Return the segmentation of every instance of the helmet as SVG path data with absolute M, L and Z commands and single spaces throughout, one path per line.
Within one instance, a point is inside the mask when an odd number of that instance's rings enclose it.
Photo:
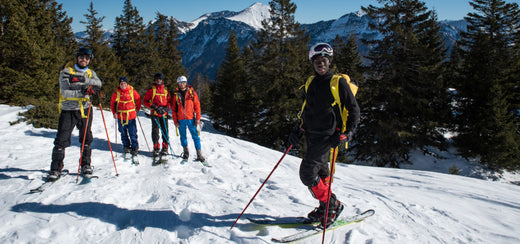
M 161 73 L 158 73 L 154 74 L 154 80 L 158 80 L 159 79 L 164 80 L 164 75 Z
M 177 79 L 177 83 L 186 83 L 187 82 L 187 78 L 184 76 L 179 76 Z
M 119 79 L 119 83 L 124 82 L 128 83 L 128 80 L 126 76 L 124 77 L 120 77 Z
M 76 57 L 82 56 L 83 55 L 87 55 L 90 59 L 91 61 L 94 57 L 93 52 L 90 50 L 86 48 L 82 47 L 83 48 L 79 48 L 76 53 Z
M 318 43 L 316 44 L 310 48 L 309 55 L 309 60 L 313 61 L 312 60 L 312 58 L 317 55 L 327 56 L 330 58 L 332 58 L 333 54 L 333 48 L 327 43 Z

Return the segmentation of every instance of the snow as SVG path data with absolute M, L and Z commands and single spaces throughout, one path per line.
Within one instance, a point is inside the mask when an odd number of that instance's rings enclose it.
M 29 190 L 41 185 L 48 169 L 56 130 L 36 128 L 23 122 L 11 125 L 26 108 L 0 105 L 0 182 L 0 215 L 4 224 L 0 226 L 0 243 L 127 243 L 270 243 L 271 237 L 281 237 L 298 232 L 296 228 L 264 227 L 247 222 L 246 217 L 283 217 L 304 215 L 318 205 L 298 178 L 299 158 L 287 155 L 234 228 L 230 227 L 281 157 L 282 153 L 220 134 L 212 128 L 208 118 L 204 117 L 205 127 L 201 133 L 203 150 L 211 169 L 191 160 L 182 166 L 178 159 L 171 159 L 168 165 L 152 166 L 144 137 L 139 127 L 140 155 L 141 165 L 135 166 L 125 162 L 120 154 L 116 154 L 117 177 L 110 153 L 101 115 L 98 109 L 94 110 L 92 163 L 99 178 L 87 184 L 76 183 L 80 145 L 76 129 L 72 136 L 72 145 L 66 150 L 65 167 L 72 172 L 41 193 L 28 194 Z M 366 220 L 327 232 L 325 243 L 520 243 L 520 186 L 509 183 L 429 171 L 426 165 L 434 160 L 418 153 L 411 158 L 423 169 L 396 169 L 337 164 L 333 191 L 345 205 L 343 216 L 359 213 L 367 209 L 375 209 L 376 214 Z M 114 122 L 109 111 L 104 113 L 112 147 L 116 148 Z M 454 164 L 464 169 L 472 164 L 454 156 L 450 156 L 445 160 L 439 160 L 434 164 Z M 139 118 L 149 144 L 151 122 L 142 114 Z M 171 136 L 174 152 L 180 154 L 179 138 L 172 131 Z M 505 176 L 509 182 L 519 181 L 518 175 L 512 173 Z M 322 236 L 316 236 L 300 243 L 319 243 Z M 193 142 L 189 140 L 190 151 L 194 153 Z M 444 171 L 446 167 L 435 167 L 435 171 Z
M 236 15 L 228 18 L 228 19 L 245 23 L 257 30 L 259 30 L 263 28 L 262 23 L 263 20 L 271 18 L 270 17 L 270 7 L 267 5 L 260 3 L 255 3 L 246 9 L 242 11 Z

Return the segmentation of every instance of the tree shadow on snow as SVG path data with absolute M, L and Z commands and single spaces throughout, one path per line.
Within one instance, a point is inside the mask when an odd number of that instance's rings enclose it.
M 158 210 L 130 209 L 122 208 L 112 204 L 93 202 L 73 203 L 65 205 L 54 205 L 56 204 L 47 205 L 37 202 L 31 202 L 14 205 L 10 211 L 19 212 L 27 212 L 42 213 L 57 214 L 73 212 L 81 216 L 92 218 L 96 218 L 104 222 L 112 224 L 116 226 L 118 230 L 124 229 L 132 227 L 142 231 L 147 227 L 153 227 L 175 232 L 179 227 L 186 228 L 200 228 L 205 226 L 216 227 L 231 227 L 238 215 L 239 214 L 231 214 L 218 216 L 214 216 L 204 213 L 190 213 L 189 220 L 182 221 L 178 214 L 172 211 L 166 210 Z M 253 215 L 247 215 L 250 217 L 258 217 Z M 251 224 L 245 224 L 248 226 Z
M 40 172 L 44 173 L 46 171 L 42 170 L 30 170 L 18 168 L 11 168 L 7 167 L 9 168 L 4 168 L 0 169 L 0 180 L 5 180 L 9 179 L 18 178 L 26 180 L 29 180 L 29 177 L 25 175 L 11 176 L 4 173 L 13 172 Z

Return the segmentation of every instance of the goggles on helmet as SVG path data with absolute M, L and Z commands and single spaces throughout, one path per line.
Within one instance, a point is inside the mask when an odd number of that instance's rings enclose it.
M 318 43 L 311 47 L 310 51 L 309 52 L 309 60 L 313 61 L 312 60 L 312 58 L 317 55 L 321 55 L 324 56 L 326 55 L 332 57 L 333 55 L 333 50 L 331 46 L 329 44 L 325 43 Z

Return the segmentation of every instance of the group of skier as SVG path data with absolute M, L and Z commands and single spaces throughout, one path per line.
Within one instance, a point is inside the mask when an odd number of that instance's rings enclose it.
M 333 55 L 333 48 L 328 43 L 319 43 L 310 48 L 309 58 L 314 70 L 314 75 L 307 80 L 302 110 L 298 116 L 299 121 L 287 140 L 289 146 L 297 146 L 301 138 L 305 135 L 306 151 L 300 166 L 299 174 L 302 182 L 319 202 L 319 206 L 308 214 L 308 218 L 326 225 L 334 222 L 345 206 L 330 189 L 331 179 L 329 167 L 329 156 L 341 145 L 348 143 L 354 135 L 360 120 L 360 111 L 355 95 L 350 80 L 347 75 L 339 76 L 333 74 L 330 68 Z M 54 181 L 59 178 L 63 165 L 64 151 L 70 144 L 71 131 L 76 127 L 80 130 L 79 140 L 82 144 L 81 167 L 81 174 L 92 174 L 91 161 L 91 144 L 93 139 L 91 130 L 92 120 L 92 112 L 89 98 L 101 89 L 101 82 L 96 73 L 88 68 L 94 56 L 91 51 L 81 47 L 76 54 L 76 65 L 62 69 L 59 80 L 60 88 L 60 113 L 58 129 L 52 153 L 52 161 L 48 181 Z M 169 145 L 168 130 L 168 113 L 171 109 L 174 123 L 179 130 L 183 159 L 189 156 L 186 128 L 189 130 L 196 148 L 197 160 L 204 162 L 198 132 L 201 126 L 201 113 L 198 95 L 191 86 L 187 84 L 187 79 L 184 75 L 177 78 L 178 87 L 171 95 L 165 87 L 163 74 L 155 73 L 153 85 L 147 90 L 142 103 L 151 110 L 153 150 L 154 158 L 168 154 Z M 125 152 L 134 156 L 138 154 L 137 126 L 136 119 L 141 107 L 141 96 L 130 84 L 126 77 L 120 77 L 117 91 L 113 93 L 111 100 L 111 110 L 117 120 Z M 162 131 L 162 144 L 159 143 L 159 131 Z
M 94 95 L 99 94 L 102 83 L 95 72 L 88 67 L 94 57 L 92 51 L 86 48 L 80 48 L 76 53 L 76 61 L 73 67 L 66 67 L 61 71 L 59 79 L 60 93 L 59 105 L 60 113 L 57 132 L 52 153 L 51 167 L 47 177 L 47 181 L 54 181 L 59 178 L 64 165 L 65 150 L 71 143 L 71 135 L 75 126 L 79 131 L 79 141 L 81 145 L 80 174 L 85 175 L 92 175 L 91 156 L 93 136 L 91 130 L 93 116 L 90 99 Z M 153 85 L 147 91 L 142 103 L 151 110 L 150 117 L 152 121 L 152 135 L 154 160 L 162 155 L 167 155 L 169 146 L 168 129 L 168 113 L 171 109 L 174 123 L 179 130 L 183 152 L 181 156 L 186 160 L 189 156 L 186 128 L 188 128 L 194 141 L 197 154 L 196 160 L 205 161 L 201 151 L 201 145 L 199 136 L 201 113 L 198 96 L 193 87 L 187 84 L 187 78 L 183 76 L 178 77 L 177 81 L 179 86 L 171 96 L 164 84 L 164 76 L 158 72 L 154 77 Z M 137 115 L 141 108 L 141 96 L 129 83 L 127 77 L 119 77 L 119 85 L 111 98 L 111 110 L 118 125 L 124 152 L 134 156 L 138 155 Z M 159 141 L 159 127 L 162 134 L 162 150 Z

